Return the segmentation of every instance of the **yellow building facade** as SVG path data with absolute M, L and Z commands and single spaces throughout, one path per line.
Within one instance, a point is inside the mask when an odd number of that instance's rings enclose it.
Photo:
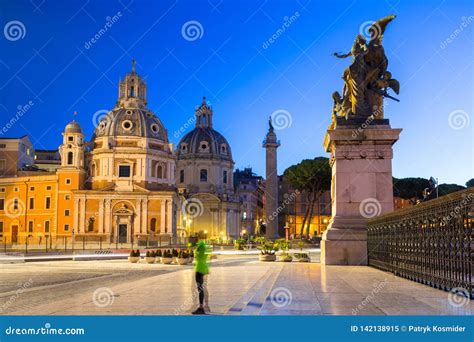
M 91 141 L 86 144 L 81 127 L 74 120 L 65 127 L 63 134 L 63 142 L 59 148 L 62 163 L 55 172 L 19 169 L 14 175 L 9 174 L 0 178 L 0 241 L 4 244 L 44 244 L 69 240 L 106 243 L 145 244 L 162 238 L 176 236 L 176 217 L 178 197 L 175 185 L 175 157 L 165 129 L 159 118 L 146 107 L 146 84 L 133 68 L 120 83 L 117 105 L 99 120 Z

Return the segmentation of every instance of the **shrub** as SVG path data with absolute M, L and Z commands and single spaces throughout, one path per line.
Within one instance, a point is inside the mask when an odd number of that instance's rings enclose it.
M 145 257 L 151 257 L 151 255 L 150 251 L 147 251 Z
M 274 242 L 270 240 L 265 240 L 265 242 L 264 243 L 262 239 L 261 245 L 257 247 L 261 252 L 262 255 L 274 255 L 279 249 L 278 243 Z
M 165 250 L 163 253 L 163 257 L 166 258 L 172 258 L 173 256 L 170 250 Z
M 132 257 L 140 257 L 140 251 L 138 250 L 134 251 L 136 250 L 131 250 L 129 256 Z
M 172 257 L 178 257 L 179 251 L 176 249 L 172 249 Z
M 162 257 L 162 251 L 161 250 L 157 250 L 156 253 L 156 257 Z
M 234 240 L 234 249 L 239 250 L 243 250 L 243 246 L 246 242 L 246 240 L 241 238 Z

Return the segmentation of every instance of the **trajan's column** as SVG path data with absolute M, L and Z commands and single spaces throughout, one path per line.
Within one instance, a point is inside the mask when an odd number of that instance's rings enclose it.
M 266 237 L 269 239 L 273 239 L 278 238 L 278 217 L 277 213 L 278 201 L 278 185 L 277 162 L 277 149 L 280 145 L 280 143 L 277 139 L 270 116 L 269 123 L 269 129 L 262 146 L 266 149 L 266 174 L 265 197 L 265 206 L 266 228 Z
M 384 119 L 384 97 L 397 101 L 389 92 L 399 93 L 399 84 L 387 69 L 388 63 L 382 44 L 383 35 L 386 27 L 396 16 L 388 16 L 373 23 L 369 30 L 370 36 L 369 42 L 362 35 L 357 35 L 350 53 L 343 54 L 335 53 L 338 58 L 352 57 L 352 63 L 343 73 L 344 84 L 342 96 L 337 92 L 333 93 L 334 105 L 332 115 L 332 122 L 327 132 L 324 142 L 325 150 L 331 154 L 330 163 L 332 170 L 331 195 L 332 201 L 332 217 L 328 228 L 323 235 L 321 245 L 321 263 L 332 265 L 367 265 L 367 219 L 393 211 L 392 159 L 393 153 L 392 145 L 398 140 L 401 129 L 392 129 L 388 119 Z

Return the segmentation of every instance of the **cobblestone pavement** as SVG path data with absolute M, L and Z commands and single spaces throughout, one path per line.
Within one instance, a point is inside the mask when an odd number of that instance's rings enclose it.
M 445 315 L 473 315 L 474 304 L 463 297 L 415 283 L 369 267 L 357 266 L 325 266 L 318 263 L 263 263 L 256 260 L 256 256 L 220 256 L 212 262 L 211 273 L 208 278 L 209 306 L 212 314 L 219 315 Z M 0 264 L 0 314 L 29 315 L 189 315 L 196 304 L 192 266 L 149 264 L 131 264 L 124 260 L 60 261 L 17 264 Z

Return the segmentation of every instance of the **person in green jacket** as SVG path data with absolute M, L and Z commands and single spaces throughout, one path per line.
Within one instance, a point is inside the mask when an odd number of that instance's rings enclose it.
M 208 248 L 204 241 L 198 241 L 194 255 L 196 263 L 195 264 L 195 276 L 196 282 L 199 298 L 199 307 L 191 314 L 200 315 L 205 314 L 204 305 L 205 299 L 208 300 L 205 297 L 206 288 L 205 290 L 205 276 L 209 274 L 208 255 Z

